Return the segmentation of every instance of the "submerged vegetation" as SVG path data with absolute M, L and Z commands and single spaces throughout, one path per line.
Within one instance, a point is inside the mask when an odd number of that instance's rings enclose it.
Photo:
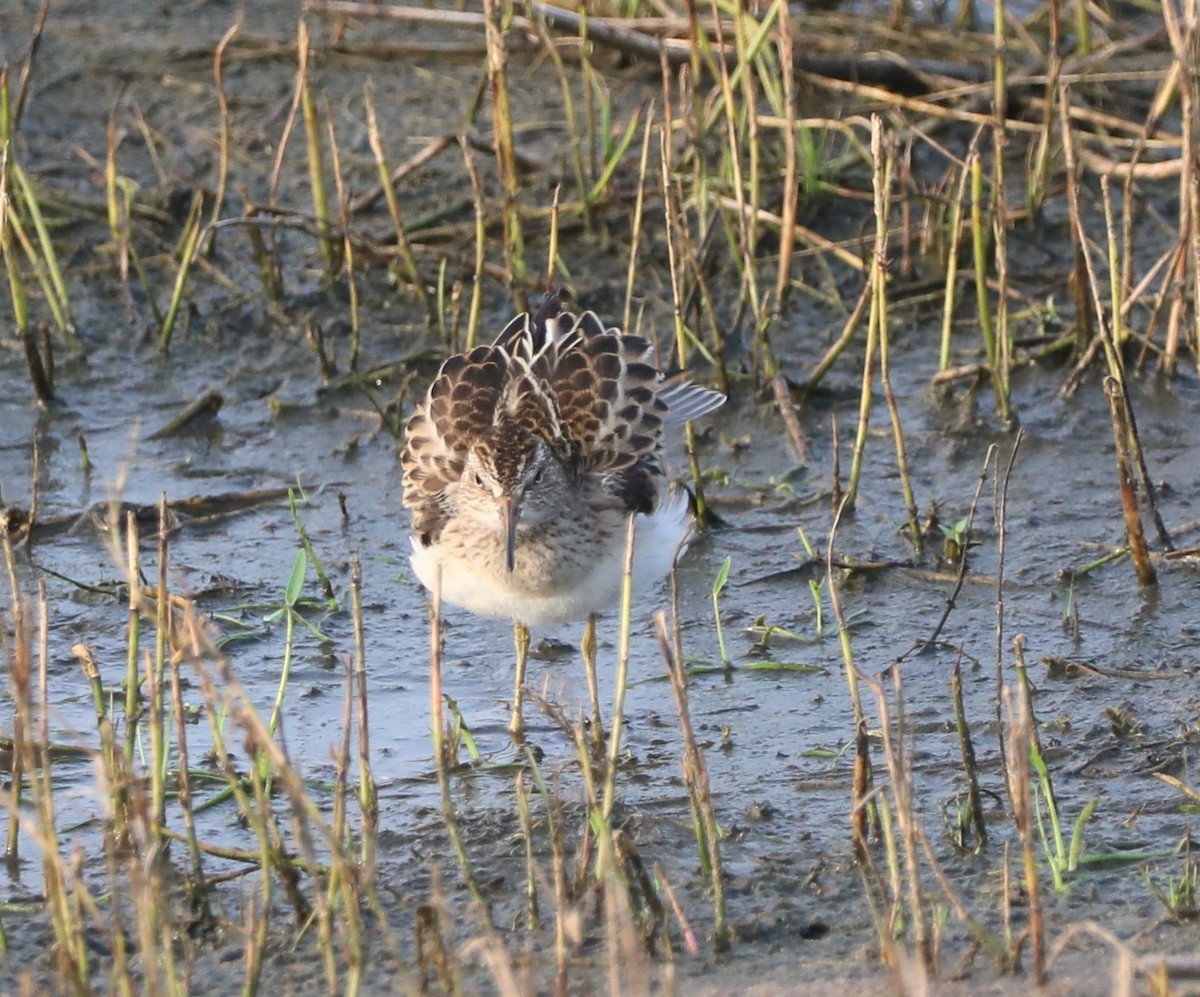
M 495 320 L 562 283 L 586 306 L 655 340 L 666 367 L 686 367 L 720 387 L 780 459 L 761 480 L 741 481 L 724 469 L 749 442 L 689 429 L 680 464 L 704 521 L 718 531 L 743 510 L 778 501 L 796 563 L 760 582 L 791 586 L 786 619 L 748 610 L 738 555 L 724 555 L 690 607 L 676 578 L 639 673 L 667 679 L 675 716 L 655 716 L 676 767 L 656 789 L 668 818 L 686 826 L 687 859 L 668 865 L 628 798 L 641 778 L 624 708 L 636 608 L 625 598 L 615 641 L 615 691 L 607 727 L 545 691 L 529 690 L 565 753 L 509 744 L 455 699 L 444 672 L 457 634 L 444 632 L 435 593 L 426 648 L 404 647 L 406 676 L 429 681 L 429 713 L 401 721 L 433 730 L 413 817 L 424 843 L 391 865 L 381 800 L 400 780 L 379 779 L 380 659 L 368 641 L 368 618 L 395 611 L 388 592 L 364 591 L 365 549 L 342 561 L 308 526 L 313 492 L 336 490 L 343 530 L 352 520 L 341 479 L 286 484 L 136 506 L 122 495 L 61 517 L 38 508 L 50 482 L 43 428 L 0 427 L 0 452 L 18 454 L 24 478 L 0 477 L 0 528 L 8 597 L 2 636 L 8 860 L 41 866 L 37 898 L 0 909 L 0 924 L 50 924 L 49 962 L 4 969 L 31 992 L 50 979 L 61 992 L 180 993 L 233 960 L 232 990 L 279 993 L 281 967 L 307 959 L 315 991 L 502 992 L 671 989 L 688 959 L 714 966 L 756 942 L 735 908 L 749 875 L 722 854 L 770 805 L 723 810 L 713 759 L 739 750 L 735 729 L 698 716 L 692 682 L 753 672 L 769 697 L 844 698 L 835 743 L 802 752 L 829 769 L 840 843 L 873 954 L 900 992 L 950 973 L 986 972 L 1044 983 L 1057 954 L 1088 933 L 1112 948 L 1116 983 L 1141 973 L 1157 993 L 1198 966 L 1054 907 L 1092 868 L 1117 869 L 1186 929 L 1195 922 L 1196 867 L 1188 835 L 1119 849 L 1097 831 L 1106 801 L 1062 789 L 1089 761 L 1068 758 L 1046 714 L 1006 608 L 1009 487 L 1037 491 L 1020 466 L 1041 397 L 1023 393 L 1036 371 L 1051 371 L 1062 397 L 1097 392 L 1111 420 L 1109 523 L 1124 541 L 1060 578 L 1063 632 L 1079 641 L 1078 587 L 1102 573 L 1122 603 L 1165 590 L 1194 606 L 1197 521 L 1170 521 L 1136 415 L 1141 397 L 1192 388 L 1200 368 L 1200 237 L 1195 4 L 1065 4 L 801 9 L 788 3 L 618 2 L 567 9 L 532 0 L 447 7 L 306 0 L 293 33 L 266 34 L 250 12 L 198 41 L 181 9 L 156 95 L 143 78 L 71 113 L 104 126 L 72 139 L 44 122 L 62 67 L 54 7 L 0 13 L 0 246 L 5 270 L 3 376 L 31 417 L 69 403 L 104 337 L 124 337 L 120 363 L 155 365 L 164 381 L 254 329 L 254 351 L 277 339 L 314 395 L 326 391 L 396 437 L 408 402 L 441 355 L 489 338 Z M 285 510 L 269 527 L 293 564 L 266 592 L 199 591 L 177 564 L 181 538 L 265 507 Z M 914 415 L 896 384 L 916 378 L 983 437 L 974 493 L 928 499 L 938 473 L 915 463 Z M 328 658 L 342 696 L 332 753 L 300 758 L 288 740 L 307 722 L 292 670 L 300 647 Z M 933 627 L 916 610 L 864 660 L 865 591 L 905 573 L 939 586 Z M 1197 735 L 1194 703 L 1172 716 L 1155 806 L 1185 820 L 1198 801 L 1184 760 Z M 123 615 L 119 644 L 100 656 L 78 618 L 69 671 L 55 650 L 67 611 L 50 597 L 50 581 Z M 104 539 L 111 578 L 92 585 L 55 575 L 38 556 L 83 525 Z M 225 398 L 210 389 L 142 440 L 170 440 L 214 420 Z M 914 710 L 914 681 L 954 738 L 953 774 L 923 769 L 922 746 L 936 735 L 927 701 Z M 966 587 L 986 588 L 995 613 L 972 633 L 953 625 Z M 68 684 L 90 703 L 95 729 L 61 727 L 56 690 Z M 60 817 L 86 763 L 96 812 L 77 827 Z M 844 540 L 884 506 L 894 555 L 874 557 L 875 540 Z M 1142 736 L 1135 710 L 1112 711 L 1104 745 Z M 819 919 L 775 930 L 791 945 L 830 933 Z M 814 502 L 797 483 L 821 461 L 831 466 Z M 793 827 L 772 829 L 793 864 L 805 846 Z M 953 802 L 936 813 L 925 780 L 950 782 Z M 1095 676 L 1107 666 L 1080 658 L 1047 666 Z M 1107 673 L 1134 683 L 1168 678 L 1118 664 Z M 248 692 L 249 671 L 270 669 L 270 697 Z M 843 668 L 817 695 L 791 683 Z M 183 105 L 196 148 L 172 145 Z M 782 769 L 796 733 L 769 732 Z M 86 435 L 77 431 L 80 475 L 93 473 Z M 137 46 L 110 77 L 137 78 Z M 282 390 L 269 399 L 275 419 L 294 416 Z M 278 28 L 294 6 L 264 4 Z M 405 120 L 393 102 L 429 102 Z M 992 673 L 965 646 L 990 647 Z

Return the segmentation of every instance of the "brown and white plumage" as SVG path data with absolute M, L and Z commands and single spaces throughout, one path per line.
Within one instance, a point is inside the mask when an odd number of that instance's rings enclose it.
M 557 295 L 550 295 L 536 314 L 514 317 L 493 343 L 447 359 L 408 424 L 403 459 L 404 503 L 412 513 L 414 569 L 430 589 L 440 566 L 443 598 L 477 613 L 535 625 L 581 619 L 614 603 L 620 591 L 625 516 L 638 514 L 634 575 L 642 585 L 664 576 L 692 523 L 684 495 L 665 497 L 661 457 L 664 429 L 711 412 L 725 401 L 724 395 L 665 375 L 648 362 L 649 342 L 604 326 L 591 311 L 577 316 L 561 310 Z

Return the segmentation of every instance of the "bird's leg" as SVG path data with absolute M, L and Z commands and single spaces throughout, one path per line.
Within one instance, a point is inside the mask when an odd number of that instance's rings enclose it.
M 514 621 L 514 644 L 516 652 L 516 663 L 515 684 L 509 728 L 511 734 L 518 740 L 523 739 L 524 728 L 522 715 L 526 666 L 531 639 L 530 630 L 522 623 Z
M 593 736 L 596 745 L 602 745 L 604 736 L 599 704 L 598 683 L 596 669 L 596 653 L 597 649 L 596 632 L 596 617 L 594 613 L 588 615 L 581 643 L 581 653 L 583 657 L 592 710 Z

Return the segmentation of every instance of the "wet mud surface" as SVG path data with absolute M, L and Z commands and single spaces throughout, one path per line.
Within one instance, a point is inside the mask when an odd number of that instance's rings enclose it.
M 145 5 L 60 3 L 51 15 L 22 133 L 22 162 L 51 190 L 93 209 L 63 231 L 79 340 L 57 354 L 58 399 L 38 407 L 16 342 L 0 337 L 0 484 L 4 503 L 28 509 L 37 453 L 39 526 L 19 560 L 26 591 L 44 578 L 51 610 L 49 691 L 54 742 L 94 747 L 94 712 L 71 647 L 85 642 L 112 688 L 123 677 L 127 611 L 104 534 L 107 502 L 151 509 L 163 494 L 176 506 L 171 552 L 172 583 L 214 618 L 234 672 L 265 712 L 277 691 L 283 635 L 276 617 L 298 545 L 287 490 L 337 592 L 347 591 L 351 555 L 363 563 L 372 759 L 380 800 L 379 880 L 392 928 L 407 945 L 416 907 L 438 892 L 465 942 L 481 930 L 459 884 L 440 814 L 431 748 L 427 599 L 410 571 L 397 444 L 377 410 L 398 400 L 403 412 L 446 348 L 379 265 L 359 271 L 363 337 L 360 380 L 321 370 L 304 330 L 318 325 L 343 366 L 349 338 L 345 289 L 325 284 L 311 238 L 282 230 L 286 295 L 268 308 L 241 234 L 222 234 L 212 265 L 226 280 L 198 278 L 168 357 L 157 351 L 141 289 L 121 290 L 102 216 L 107 109 L 120 108 L 122 171 L 169 204 L 174 191 L 212 183 L 216 150 L 210 52 L 232 18 L 228 5 L 202 2 L 149 14 Z M 1012 638 L 1022 634 L 1044 749 L 1067 822 L 1096 799 L 1085 837 L 1089 864 L 1063 893 L 1043 892 L 1051 940 L 1094 921 L 1138 952 L 1193 953 L 1200 942 L 1195 924 L 1171 920 L 1148 884 L 1179 877 L 1193 813 L 1157 772 L 1190 782 L 1200 703 L 1200 572 L 1194 560 L 1160 561 L 1158 589 L 1141 591 L 1125 559 L 1070 579 L 1068 575 L 1124 542 L 1110 421 L 1098 372 L 1065 398 L 1061 364 L 1031 365 L 1016 373 L 1014 395 L 1025 435 L 1009 477 L 1002 587 L 997 480 L 1013 453 L 1014 433 L 998 429 L 987 388 L 932 391 L 939 307 L 897 309 L 892 373 L 918 504 L 949 527 L 968 515 L 990 445 L 996 448 L 974 518 L 969 573 L 936 644 L 922 652 L 955 589 L 957 565 L 941 558 L 939 531 L 922 558 L 900 532 L 906 517 L 885 405 L 876 399 L 858 510 L 840 524 L 833 547 L 840 559 L 874 566 L 841 580 L 858 668 L 877 676 L 901 656 L 907 749 L 919 817 L 958 899 L 994 932 L 1002 929 L 1004 841 L 1016 846 L 1001 775 L 997 725 L 997 599 L 1003 597 L 1003 680 L 1012 685 Z M 802 464 L 791 453 L 776 410 L 746 381 L 701 429 L 700 458 L 719 525 L 694 544 L 678 568 L 678 602 L 685 652 L 694 666 L 690 712 L 704 747 L 723 838 L 733 953 L 647 961 L 644 978 L 691 993 L 889 993 L 862 873 L 853 858 L 849 825 L 854 725 L 835 622 L 823 589 L 819 622 L 809 584 L 825 577 L 806 555 L 799 528 L 823 555 L 832 519 L 833 414 L 844 469 L 854 440 L 859 363 L 842 362 L 798 414 L 812 450 Z M 514 750 L 506 734 L 512 670 L 511 628 L 446 608 L 444 681 L 485 757 L 452 781 L 464 838 L 501 932 L 522 919 L 524 860 L 514 799 Z M 660 867 L 701 939 L 712 926 L 711 899 L 698 869 L 675 708 L 650 619 L 671 601 L 666 586 L 635 612 L 617 814 L 645 864 Z M 316 65 L 342 138 L 350 183 L 367 190 L 374 172 L 362 122 L 361 86 L 369 77 L 395 163 L 456 124 L 479 82 L 478 58 L 377 58 L 373 46 L 401 44 L 398 29 L 364 20 Z M 292 95 L 295 9 L 276 2 L 252 7 L 225 72 L 235 133 L 233 198 L 265 199 L 269 161 Z M 344 663 L 354 644 L 349 613 L 324 609 L 310 575 L 304 612 L 317 631 L 298 634 L 281 737 L 320 799 L 327 799 L 343 714 Z M 1183 547 L 1196 545 L 1200 467 L 1200 388 L 1193 370 L 1169 382 L 1146 377 L 1130 387 L 1163 519 Z M 957 854 L 947 839 L 966 790 L 950 696 L 950 670 L 959 661 L 993 839 L 979 855 Z M 560 247 L 579 303 L 615 320 L 623 297 L 624 255 L 578 233 Z M 529 685 L 573 720 L 587 706 L 577 627 L 534 634 L 549 642 L 531 665 Z M 946 993 L 1025 993 L 1030 977 L 1000 978 L 953 914 L 941 941 Z M 530 703 L 528 736 L 578 824 L 584 811 L 574 746 L 553 716 Z M 98 850 L 93 766 L 87 758 L 59 763 L 59 819 L 85 851 Z M 805 371 L 841 328 L 836 310 L 803 304 L 776 337 L 785 370 Z M 565 136 L 552 71 L 532 65 L 521 69 L 518 119 L 540 122 L 535 146 L 554 159 Z M 9 946 L 0 968 L 6 992 L 25 969 L 48 980 L 50 930 L 39 915 L 3 916 Z M 1068 943 L 1054 983 L 1062 993 L 1110 993 L 1112 951 L 1084 934 Z M 405 211 L 461 210 L 461 173 L 437 158 L 399 191 Z M 206 992 L 238 992 L 242 946 L 234 929 L 189 955 Z M 323 988 L 309 940 L 279 943 L 268 959 L 269 993 Z M 553 980 L 553 931 L 512 934 L 518 967 L 545 990 Z M 671 322 L 666 271 L 644 268 L 644 328 L 664 334 Z M 11 900 L 40 894 L 42 869 L 30 842 L 3 891 Z M 198 815 L 201 839 L 244 846 L 231 805 Z M 34 13 L 21 5 L 1 15 L 3 59 L 18 59 Z M 208 390 L 222 394 L 220 410 L 166 436 L 154 432 Z M 721 671 L 710 587 L 726 556 L 733 565 L 719 604 L 733 670 Z M 618 627 L 611 615 L 600 623 L 601 684 L 609 717 Z M 654 92 L 654 74 L 623 69 L 610 80 L 618 107 Z M 295 142 L 286 159 L 280 200 L 304 206 L 303 149 Z M 370 992 L 400 989 L 379 942 Z M 509 315 L 503 288 L 489 286 L 485 316 L 495 331 Z M 603 961 L 603 946 L 589 940 L 578 955 L 578 979 Z M 457 277 L 470 265 L 470 243 L 445 250 Z M 153 157 L 134 124 L 137 108 L 157 140 Z M 875 752 L 880 752 L 877 705 L 867 697 Z M 179 231 L 168 217 L 157 230 L 167 249 Z M 226 897 L 229 921 L 239 923 L 239 896 Z M 390 227 L 381 205 L 363 223 Z M 85 438 L 92 470 L 81 467 L 78 437 Z M 1066 264 L 1047 267 L 1047 295 Z M 406 27 L 404 44 L 435 40 Z M 684 478 L 683 453 L 676 448 L 669 465 Z

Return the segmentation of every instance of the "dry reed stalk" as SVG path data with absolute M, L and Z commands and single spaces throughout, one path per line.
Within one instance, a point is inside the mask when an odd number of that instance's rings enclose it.
M 1167 339 L 1159 367 L 1170 376 L 1175 370 L 1186 306 L 1184 289 L 1190 271 L 1191 294 L 1192 342 L 1198 365 L 1200 365 L 1200 309 L 1196 295 L 1200 288 L 1200 202 L 1195 188 L 1196 154 L 1195 116 L 1200 100 L 1193 71 L 1198 30 L 1194 2 L 1169 0 L 1160 5 L 1164 24 L 1179 71 L 1174 78 L 1178 92 L 1181 142 L 1178 232 L 1180 245 L 1187 247 L 1186 262 L 1182 258 L 1176 274 L 1177 280 Z
M 350 231 L 348 196 L 342 174 L 341 155 L 331 110 L 326 96 L 325 105 L 326 130 L 328 138 L 342 233 L 341 252 L 341 271 L 345 276 L 349 299 L 351 343 L 347 367 L 352 372 L 357 371 L 361 340 L 360 304 L 357 280 L 355 274 L 355 257 Z
M 851 341 L 872 299 L 872 286 L 867 280 L 843 326 L 842 331 L 817 363 L 810 369 L 804 381 L 805 390 L 810 390 L 818 385 Z
M 955 660 L 950 681 L 956 728 L 967 786 L 968 806 L 976 837 L 976 843 L 972 851 L 977 854 L 986 847 L 988 836 L 979 785 L 978 769 L 973 742 L 964 704 L 961 669 L 961 648 Z
M 796 110 L 795 73 L 783 71 L 784 137 L 783 199 L 780 215 L 780 245 L 775 287 L 776 308 L 782 309 L 786 306 L 791 287 L 791 274 L 795 243 L 787 234 L 795 230 L 798 208 L 800 178 L 798 174 L 798 158 L 796 142 Z M 780 3 L 778 19 L 778 55 L 781 66 L 790 67 L 793 63 L 793 45 L 788 3 Z
M 917 950 L 924 967 L 937 972 L 934 947 L 926 912 L 920 874 L 920 862 L 918 850 L 919 826 L 914 804 L 911 766 L 904 749 L 905 721 L 902 672 L 897 663 L 890 670 L 896 701 L 896 719 L 894 733 L 886 694 L 881 681 L 871 683 L 879 708 L 879 719 L 885 759 L 887 765 L 904 859 L 904 879 L 907 889 L 909 915 L 905 920 L 906 925 L 911 925 Z
M 312 204 L 318 232 L 318 243 L 327 276 L 332 278 L 340 266 L 337 242 L 332 232 L 331 213 L 326 180 L 322 134 L 318 113 L 309 78 L 310 39 L 306 22 L 301 18 L 298 23 L 297 54 L 298 58 L 297 83 L 300 112 L 305 131 L 305 144 Z
M 1143 530 L 1129 445 L 1131 431 L 1128 399 L 1118 379 L 1114 377 L 1107 377 L 1104 385 L 1113 425 L 1119 488 L 1127 542 L 1133 564 L 1140 584 L 1145 587 L 1157 585 L 1157 573 L 1151 561 Z
M 992 257 L 996 273 L 995 349 L 993 379 L 997 387 L 1000 418 L 1004 423 L 1011 424 L 1013 417 L 1010 409 L 1011 395 L 1012 337 L 1008 319 L 1008 264 L 1007 235 L 1010 222 L 1005 165 L 1008 143 L 1008 105 L 1006 15 L 1005 0 L 993 0 L 993 106 L 991 195 Z
M 449 782 L 449 764 L 444 727 L 441 655 L 441 574 L 439 569 L 435 578 L 430 609 L 430 702 L 433 746 L 441 799 L 443 821 L 465 883 L 472 897 L 486 910 L 487 904 L 477 880 L 460 834 Z
M 545 282 L 548 293 L 552 292 L 557 282 L 557 271 L 559 263 L 559 236 L 561 184 L 556 184 L 554 189 L 550 219 L 549 244 L 547 254 L 546 275 Z
M 571 165 L 583 212 L 585 226 L 589 232 L 593 224 L 593 210 L 590 197 L 591 184 L 585 167 L 583 154 L 584 144 L 577 118 L 570 78 L 566 70 L 562 55 L 550 34 L 544 15 L 534 18 L 534 25 L 544 50 L 553 63 L 559 83 L 567 134 L 571 136 L 570 147 Z
M 487 243 L 486 230 L 486 212 L 482 185 L 469 144 L 461 135 L 459 141 L 471 186 L 474 211 L 474 264 L 471 296 L 465 345 L 465 349 L 470 350 L 475 346 L 481 319 L 483 285 L 482 284 L 485 267 Z
M 376 165 L 379 177 L 379 191 L 383 195 L 394 230 L 399 259 L 403 266 L 403 275 L 417 295 L 432 327 L 436 320 L 436 310 L 417 267 L 414 254 L 400 210 L 395 187 L 408 172 L 393 174 L 389 168 L 384 149 L 372 95 L 371 81 L 367 80 L 363 91 L 368 140 Z M 366 206 L 361 196 L 350 201 L 347 210 L 349 216 Z M 440 148 L 448 148 L 453 142 L 452 136 L 442 136 Z M 348 235 L 349 229 L 348 222 L 343 219 L 343 225 Z
M 871 292 L 869 296 L 870 308 L 867 326 L 867 336 L 864 350 L 856 432 L 851 461 L 851 468 L 843 503 L 844 507 L 852 512 L 856 503 L 863 465 L 863 458 L 870 425 L 870 415 L 873 392 L 874 366 L 878 350 L 879 330 L 879 302 L 882 294 L 876 289 L 877 281 L 873 277 L 869 282 Z
M 160 836 L 165 825 L 165 808 L 169 737 L 165 714 L 165 686 L 169 648 L 170 606 L 167 578 L 169 529 L 165 493 L 161 493 L 158 509 L 157 557 L 157 586 L 155 594 L 155 645 L 153 661 L 147 661 L 148 722 L 150 743 L 150 826 L 152 835 Z
M 898 467 L 908 520 L 910 541 L 919 557 L 923 548 L 923 539 L 909 472 L 902 423 L 890 378 L 890 330 L 887 289 L 890 270 L 888 239 L 888 225 L 891 209 L 891 193 L 893 184 L 894 152 L 889 142 L 886 149 L 882 121 L 877 115 L 872 117 L 872 138 L 874 211 L 876 224 L 874 250 L 871 269 L 872 304 L 869 321 L 875 328 L 879 351 L 881 383 L 890 418 Z
M 179 262 L 171 297 L 167 310 L 163 317 L 159 335 L 159 348 L 164 353 L 168 351 L 181 307 L 192 265 L 196 260 L 203 231 L 203 226 L 200 219 L 202 200 L 198 196 L 193 199 L 180 241 L 178 254 Z
M 945 290 L 944 294 L 942 327 L 939 356 L 939 373 L 949 370 L 952 333 L 958 282 L 958 254 L 962 231 L 962 206 L 971 169 L 968 160 L 960 172 L 958 186 L 950 207 L 949 231 L 949 241 L 946 252 Z
M 528 931 L 540 931 L 541 923 L 539 911 L 537 885 L 537 868 L 533 838 L 533 824 L 529 802 L 530 792 L 525 785 L 524 772 L 518 771 L 515 782 L 515 792 L 525 860 L 525 926 Z
M 868 813 L 867 804 L 873 780 L 870 756 L 869 735 L 858 682 L 858 671 L 854 661 L 849 632 L 834 574 L 833 546 L 841 520 L 850 504 L 850 496 L 846 493 L 837 507 L 831 528 L 826 551 L 826 585 L 839 634 L 839 641 L 855 723 L 855 752 L 853 786 L 850 816 L 856 856 L 861 860 L 868 854 Z
M 1004 686 L 1002 699 L 1010 733 L 1006 761 L 1006 777 L 1014 820 L 1021 845 L 1024 885 L 1029 915 L 1029 936 L 1033 956 L 1035 981 L 1039 987 L 1046 984 L 1045 936 L 1035 846 L 1035 834 L 1030 766 L 1030 753 L 1033 747 L 1027 684 L 1018 685 L 1018 701 L 1014 709 L 1009 688 Z
M 687 338 L 684 321 L 676 243 L 676 212 L 670 189 L 671 168 L 670 164 L 669 117 L 670 101 L 664 101 L 664 124 L 660 130 L 660 161 L 665 219 L 665 229 L 668 263 L 672 294 L 676 357 L 679 367 L 687 368 Z M 696 503 L 696 514 L 698 522 L 705 523 L 707 518 L 704 490 L 696 449 L 694 427 L 690 422 L 685 425 L 685 447 L 692 476 L 692 485 Z
M 128 588 L 128 619 L 126 637 L 127 650 L 124 711 L 125 725 L 123 751 L 126 767 L 132 769 L 138 726 L 140 719 L 140 633 L 142 600 L 140 579 L 138 530 L 135 511 L 127 510 L 125 524 L 125 552 L 114 546 L 113 553 L 115 562 L 124 566 L 126 583 Z M 109 516 L 110 537 L 117 538 L 121 536 L 118 504 L 112 503 Z M 114 545 L 119 544 L 119 540 L 114 539 Z
M 654 122 L 653 105 L 646 112 L 639 166 L 636 199 L 631 221 L 630 245 L 627 267 L 625 301 L 622 317 L 622 329 L 627 330 L 631 329 L 632 307 L 638 258 L 644 219 L 644 210 L 647 187 L 647 174 L 652 131 Z
M 12 150 L 9 146 L 7 162 L 8 173 L 15 182 L 15 195 L 28 217 L 37 238 L 36 249 L 25 232 L 18 213 L 0 214 L 0 225 L 7 218 L 28 260 L 56 326 L 62 332 L 70 334 L 74 333 L 67 290 L 47 223 L 41 210 L 34 185 L 20 164 L 12 158 Z M 48 340 L 43 344 L 50 382 L 53 383 L 53 357 Z M 0 182 L 0 190 L 5 188 Z
M 195 824 L 188 748 L 180 667 L 181 655 L 173 653 L 170 657 L 170 671 L 171 693 L 176 739 L 178 801 L 182 817 L 190 867 L 186 885 L 193 915 L 204 928 L 213 924 L 213 914 L 207 889 L 200 847 Z
M 12 161 L 15 116 L 11 107 L 7 67 L 0 67 L 0 255 L 4 259 L 14 323 L 21 341 L 34 392 L 40 402 L 49 402 L 54 397 L 52 356 L 48 336 L 44 336 L 46 357 L 43 358 L 29 320 L 27 297 L 22 273 L 13 242 L 15 238 L 27 256 L 36 264 L 36 257 L 20 223 L 9 188 L 10 176 L 16 179 L 23 175 L 16 163 Z M 36 200 L 30 195 L 23 200 L 36 207 Z M 54 300 L 50 291 L 43 281 L 48 300 Z
M 657 637 L 676 704 L 684 746 L 682 763 L 684 778 L 688 791 L 702 868 L 707 870 L 713 892 L 714 922 L 712 941 L 714 951 L 721 953 L 730 950 L 733 938 L 727 919 L 722 863 L 719 842 L 721 833 L 712 802 L 711 786 L 703 752 L 696 739 L 690 716 L 687 692 L 687 677 L 680 658 L 676 654 L 669 637 L 665 614 L 660 609 L 654 616 Z
M 5 858 L 11 868 L 19 861 L 20 815 L 25 777 L 25 752 L 20 749 L 26 743 L 25 713 L 15 708 L 12 717 L 12 752 L 9 772 L 12 802 L 10 808 L 5 853 Z M 6 521 L 0 529 L 0 542 L 3 546 L 11 602 L 12 644 L 9 661 L 10 673 L 28 675 L 29 636 L 26 629 L 25 610 L 18 581 L 14 551 Z
M 632 578 L 635 532 L 635 518 L 632 514 L 627 517 L 621 592 L 619 607 L 620 628 L 618 644 L 618 657 L 611 730 L 609 734 L 608 757 L 603 791 L 602 814 L 606 825 L 610 821 L 614 802 L 622 732 L 624 727 L 624 702 L 628 679 L 629 649 L 632 609 Z
M 1004 732 L 1005 728 L 1001 702 L 1006 690 L 1003 665 L 1005 616 L 1004 585 L 1007 544 L 1007 497 L 1010 480 L 1024 436 L 1024 430 L 1018 428 L 1003 476 L 998 480 L 999 498 L 994 500 L 994 519 L 997 539 L 996 605 L 994 657 L 995 655 L 996 726 L 1002 772 L 1007 781 L 1007 756 Z
M 239 9 L 233 21 L 216 46 L 213 56 L 213 78 L 219 118 L 217 178 L 209 226 L 209 242 L 204 251 L 208 255 L 215 250 L 216 229 L 212 228 L 220 219 L 223 211 L 228 182 L 231 139 L 228 100 L 224 85 L 224 59 L 227 49 L 240 32 L 244 21 L 244 9 Z
M 362 567 L 355 553 L 351 558 L 351 578 L 350 603 L 354 634 L 354 669 L 357 697 L 358 748 L 359 804 L 362 815 L 362 848 L 360 859 L 366 889 L 371 892 L 376 870 L 376 854 L 378 815 L 378 796 L 370 758 L 370 735 L 367 688 L 366 659 L 362 595 Z
M 718 82 L 722 104 L 713 106 L 714 119 L 718 105 L 722 107 L 726 137 L 723 153 L 726 168 L 730 171 L 729 185 L 733 187 L 741 283 L 739 297 L 744 300 L 748 297 L 756 332 L 751 349 L 750 365 L 761 380 L 767 380 L 775 371 L 776 365 L 766 337 L 757 282 L 756 259 L 757 226 L 750 223 L 759 209 L 757 118 L 755 112 L 754 74 L 740 71 L 737 85 L 732 79 L 727 57 L 719 56 L 717 62 L 719 73 Z M 735 43 L 738 69 L 745 68 L 745 53 L 748 42 L 744 35 L 744 20 L 739 16 L 735 20 Z M 716 0 L 711 0 L 718 52 L 725 53 L 727 49 Z M 744 116 L 749 164 L 744 163 L 739 122 Z M 740 102 L 735 99 L 735 85 L 740 91 Z
M 520 186 L 516 160 L 508 76 L 507 32 L 512 12 L 509 0 L 484 0 L 484 9 L 488 57 L 487 64 L 492 103 L 493 146 L 499 172 L 503 197 L 505 259 L 510 289 L 519 312 L 528 310 L 523 282 L 525 278 L 524 242 L 518 200 Z

